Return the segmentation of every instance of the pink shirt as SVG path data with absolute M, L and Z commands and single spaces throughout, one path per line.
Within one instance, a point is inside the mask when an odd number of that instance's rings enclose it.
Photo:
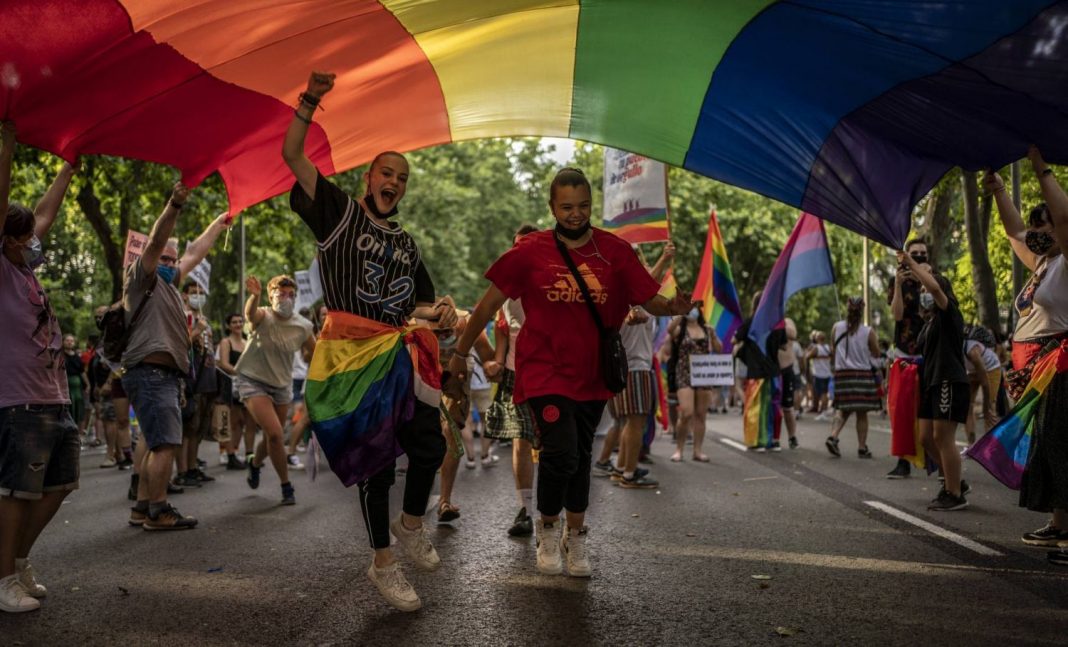
M 31 269 L 25 266 L 16 265 L 0 253 L 0 321 L 0 346 L 3 350 L 4 368 L 0 375 L 0 408 L 28 404 L 70 404 L 60 328 L 44 290 Z

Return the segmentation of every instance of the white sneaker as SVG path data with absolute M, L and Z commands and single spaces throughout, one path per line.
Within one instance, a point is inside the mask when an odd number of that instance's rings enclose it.
M 535 528 L 537 551 L 537 572 L 548 575 L 556 575 L 562 573 L 562 562 L 560 550 L 560 531 L 563 521 L 559 520 L 547 525 L 540 516 L 536 521 Z
M 28 594 L 35 598 L 44 598 L 47 594 L 47 588 L 37 582 L 34 571 L 27 559 L 16 559 L 15 562 L 18 579 Z
M 469 459 L 465 459 L 465 465 L 466 469 L 475 469 L 477 465 L 476 461 L 472 459 L 468 458 Z
M 826 414 L 826 411 L 824 411 L 815 416 L 815 420 L 818 421 L 824 421 L 828 420 L 828 418 Z
M 573 577 L 590 577 L 593 572 L 589 561 L 586 545 L 587 528 L 573 529 L 565 527 L 563 535 L 560 540 L 560 549 L 567 564 L 568 574 Z
M 497 465 L 499 458 L 496 454 L 489 454 L 481 459 L 481 464 L 483 468 L 493 467 Z
M 421 606 L 421 601 L 414 589 L 405 577 L 397 562 L 385 567 L 379 568 L 372 563 L 367 572 L 367 576 L 376 586 L 387 602 L 399 610 L 408 612 L 418 610 Z
M 0 579 L 0 610 L 11 613 L 21 613 L 40 609 L 40 602 L 29 594 L 20 582 L 17 573 Z
M 98 466 L 103 469 L 112 468 L 116 467 L 117 461 L 113 458 L 109 456 L 105 460 L 105 461 Z
M 305 469 L 305 465 L 300 461 L 299 457 L 295 453 L 287 455 L 288 468 L 293 470 L 300 471 Z
M 424 570 L 432 571 L 438 569 L 441 565 L 440 557 L 426 535 L 424 524 L 415 530 L 409 530 L 402 524 L 402 517 L 398 516 L 390 525 L 390 530 L 406 553 L 416 566 Z
M 219 465 L 224 466 L 228 465 L 228 455 L 225 453 L 223 453 L 219 455 Z

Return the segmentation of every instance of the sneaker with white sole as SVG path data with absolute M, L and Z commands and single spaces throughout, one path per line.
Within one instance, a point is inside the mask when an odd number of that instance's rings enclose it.
M 565 527 L 563 535 L 560 540 L 560 550 L 567 565 L 568 574 L 572 577 L 590 577 L 592 573 L 586 546 L 587 529 L 584 525 L 582 528 L 574 529 Z
M 373 561 L 367 572 L 369 580 L 374 583 L 385 600 L 399 610 L 409 612 L 421 609 L 421 601 L 411 585 L 406 579 L 397 562 L 381 568 L 375 566 Z
M 295 454 L 288 454 L 287 457 L 288 468 L 294 470 L 300 471 L 305 469 L 305 465 L 300 461 L 299 457 Z
M 28 559 L 15 559 L 16 571 L 19 581 L 28 594 L 34 598 L 44 598 L 47 594 L 47 589 L 36 580 L 34 571 L 32 565 L 29 564 Z
M 482 457 L 481 460 L 481 464 L 483 468 L 487 468 L 496 466 L 499 461 L 499 457 L 494 454 L 489 454 Z
M 559 520 L 547 524 L 540 516 L 535 523 L 537 568 L 538 572 L 547 575 L 559 575 L 563 570 L 560 548 L 560 530 L 563 522 Z
M 39 601 L 30 595 L 19 581 L 18 573 L 0 579 L 0 610 L 11 613 L 18 613 L 27 612 L 39 609 L 41 605 Z
M 429 571 L 437 570 L 441 565 L 441 561 L 435 549 L 427 537 L 424 524 L 417 529 L 411 531 L 404 526 L 400 515 L 390 524 L 390 531 L 397 539 L 398 543 L 418 568 Z

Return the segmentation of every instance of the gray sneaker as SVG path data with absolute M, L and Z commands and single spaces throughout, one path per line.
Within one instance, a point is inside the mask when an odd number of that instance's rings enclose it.
M 404 527 L 401 516 L 398 516 L 390 525 L 390 531 L 397 539 L 398 543 L 417 567 L 423 570 L 432 571 L 438 569 L 441 565 L 440 557 L 426 535 L 425 526 L 421 525 L 418 529 L 410 530 Z
M 406 579 L 397 562 L 385 567 L 379 568 L 372 563 L 368 570 L 367 575 L 371 582 L 375 584 L 381 594 L 389 604 L 402 611 L 411 612 L 421 608 L 421 601 L 411 585 Z

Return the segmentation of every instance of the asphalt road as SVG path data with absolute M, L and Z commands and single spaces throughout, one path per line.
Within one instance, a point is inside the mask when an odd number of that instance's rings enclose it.
M 588 518 L 594 577 L 586 581 L 535 573 L 533 541 L 507 538 L 505 531 L 517 509 L 506 449 L 497 468 L 460 471 L 455 498 L 463 513 L 457 526 L 431 531 L 445 567 L 432 575 L 406 569 L 425 606 L 408 615 L 386 606 L 364 575 L 371 557 L 354 494 L 327 472 L 312 483 L 306 474 L 296 474 L 297 507 L 280 507 L 277 477 L 267 468 L 259 491 L 249 491 L 242 472 L 227 472 L 212 461 L 208 471 L 219 481 L 171 499 L 181 510 L 202 520 L 193 532 L 151 533 L 127 526 L 126 473 L 96 468 L 101 457 L 86 452 L 80 490 L 71 496 L 37 545 L 31 560 L 50 593 L 41 610 L 23 615 L 0 614 L 0 645 L 582 645 L 940 644 L 947 645 L 1068 644 L 1068 570 L 1047 564 L 1044 550 L 1023 546 L 1018 535 L 1045 523 L 1043 516 L 1017 508 L 1014 493 L 999 485 L 974 463 L 966 463 L 966 475 L 974 489 L 968 511 L 938 514 L 924 509 L 939 487 L 934 477 L 887 481 L 889 436 L 876 428 L 869 442 L 878 459 L 858 460 L 855 436 L 847 431 L 842 440 L 844 458 L 832 459 L 823 447 L 827 424 L 802 422 L 801 449 L 774 454 L 746 453 L 725 442 L 742 440 L 738 414 L 709 416 L 711 464 L 670 463 L 671 440 L 659 439 L 653 448 L 660 490 L 620 490 L 605 479 L 595 479 Z M 214 458 L 215 445 L 204 445 L 202 456 Z

